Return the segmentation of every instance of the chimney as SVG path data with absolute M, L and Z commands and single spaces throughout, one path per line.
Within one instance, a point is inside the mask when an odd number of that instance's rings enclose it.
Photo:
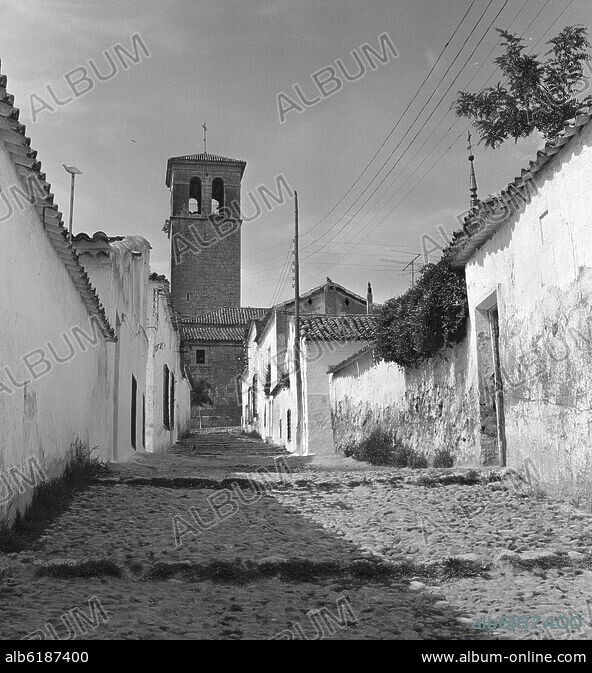
M 371 314 L 372 312 L 373 300 L 373 296 L 372 287 L 370 282 L 368 282 L 367 295 L 366 300 L 367 298 L 367 314 Z

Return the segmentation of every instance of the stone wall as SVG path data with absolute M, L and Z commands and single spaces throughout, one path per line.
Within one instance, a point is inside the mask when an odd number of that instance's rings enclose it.
M 171 171 L 172 187 L 170 228 L 171 250 L 171 293 L 175 310 L 182 315 L 195 316 L 222 306 L 239 307 L 241 299 L 241 221 L 240 198 L 242 169 L 240 165 L 179 160 L 173 163 Z M 202 207 L 200 213 L 189 214 L 189 184 L 193 177 L 200 178 L 202 186 Z M 217 178 L 224 180 L 224 215 L 217 215 L 211 212 L 212 182 Z
M 193 407 L 193 415 L 208 420 L 206 425 L 237 426 L 241 425 L 241 400 L 240 377 L 244 367 L 244 345 L 240 343 L 206 343 L 186 342 L 184 346 L 185 354 L 185 367 L 194 390 L 200 378 L 211 384 L 211 394 L 213 405 L 207 405 L 199 408 Z M 205 364 L 196 364 L 196 349 L 205 350 Z
M 432 459 L 436 450 L 449 449 L 458 465 L 479 465 L 480 438 L 478 389 L 472 378 L 473 368 L 469 355 L 470 343 L 467 339 L 457 347 L 448 349 L 417 369 L 404 371 L 393 363 L 373 363 L 371 350 L 332 375 L 330 389 L 335 445 L 339 451 L 349 443 L 362 439 L 378 428 L 388 431 L 405 445 L 415 449 Z
M 220 307 L 239 307 L 241 295 L 241 234 L 239 221 L 218 226 L 222 219 L 197 217 L 173 218 L 171 222 L 171 289 L 173 304 L 176 311 L 185 316 L 196 316 Z

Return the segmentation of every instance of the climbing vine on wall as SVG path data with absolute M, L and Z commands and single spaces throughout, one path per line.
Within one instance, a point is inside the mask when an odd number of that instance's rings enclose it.
M 435 264 L 428 264 L 421 270 L 419 279 L 415 286 L 402 295 L 386 302 L 380 312 L 376 334 L 376 344 L 378 357 L 395 363 L 402 367 L 414 368 L 424 361 L 429 359 L 447 346 L 459 343 L 465 335 L 466 321 L 468 310 L 464 272 L 453 269 L 443 260 Z

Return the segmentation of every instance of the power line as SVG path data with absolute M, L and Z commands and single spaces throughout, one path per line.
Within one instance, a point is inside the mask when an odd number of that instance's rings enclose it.
M 427 176 L 443 158 L 452 148 L 458 141 L 466 131 L 466 129 L 460 133 L 457 137 L 444 151 L 436 160 L 432 165 L 421 177 L 410 190 L 407 191 L 400 200 L 398 200 L 394 207 L 387 216 L 388 217 L 404 199 L 416 189 Z M 450 131 L 460 120 L 456 120 L 454 124 L 451 125 L 434 147 L 434 149 L 424 157 L 423 161 L 417 166 L 413 172 L 397 190 L 393 196 L 393 197 L 402 190 L 402 189 L 416 173 L 424 164 L 427 159 L 434 153 L 434 151 Z M 544 37 L 547 31 L 554 25 L 573 3 L 576 0 L 571 0 L 558 15 L 548 28 L 544 32 L 534 46 L 533 49 L 537 46 Z M 533 24 L 549 4 L 551 0 L 547 0 L 543 6 L 539 10 L 535 16 L 530 22 L 522 34 L 523 36 L 527 32 L 528 28 L 533 25 Z M 372 246 L 383 247 L 383 245 L 388 245 L 388 243 L 383 244 L 381 243 L 367 243 L 362 240 L 357 242 L 356 241 L 356 245 L 361 245 Z M 527 0 L 523 5 L 510 24 L 509 28 L 523 10 L 528 0 Z M 476 74 L 475 72 L 469 81 L 465 86 L 468 86 L 473 80 L 481 69 L 480 67 Z M 489 55 L 486 60 L 490 57 L 494 50 L 497 45 L 495 45 L 489 53 Z M 258 252 L 263 252 L 264 250 L 268 250 L 279 246 L 279 244 L 276 246 L 270 246 L 270 247 Z M 434 132 L 441 124 L 443 120 L 441 120 L 440 124 L 434 130 L 430 135 L 430 139 L 432 137 Z M 495 72 L 490 75 L 488 82 L 495 74 Z M 422 145 L 420 149 L 424 147 L 427 142 L 426 140 Z M 339 260 L 335 260 L 337 261 L 330 266 L 333 266 L 339 262 Z M 376 225 L 377 226 L 383 222 L 384 218 Z M 377 273 L 378 271 L 382 272 L 383 269 L 376 269 Z M 505 5 L 504 5 L 498 14 L 504 9 Z M 370 232 L 365 232 L 367 237 Z M 363 173 L 367 171 L 367 167 L 363 172 Z M 344 242 L 344 244 L 348 245 L 348 242 Z M 270 269 L 265 269 L 264 271 L 272 270 Z M 469 61 L 472 56 L 472 54 L 469 58 Z M 445 119 L 446 115 L 442 118 Z M 377 227 L 373 227 L 374 230 Z M 414 245 L 409 247 L 415 247 Z M 275 266 L 271 269 L 276 268 Z M 488 83 L 486 82 L 484 86 Z M 313 229 L 317 226 L 315 225 Z M 253 254 L 258 254 L 257 252 Z M 388 177 L 388 175 L 384 178 Z M 348 254 L 347 252 L 344 254 Z
M 383 221 L 393 213 L 396 208 L 408 195 L 414 191 L 425 178 L 452 148 L 465 133 L 471 124 L 469 123 L 451 144 L 438 158 L 414 186 L 400 199 L 386 216 L 381 220 L 369 231 L 364 231 L 364 238 L 374 231 Z M 543 32 L 529 53 L 533 51 L 553 26 L 572 4 L 576 0 L 571 0 L 563 9 L 555 19 Z M 428 154 L 415 170 L 398 189 L 393 196 L 397 194 L 413 175 L 429 157 L 451 129 L 460 120 L 457 120 L 448 130 L 436 145 L 432 151 Z M 530 22 L 521 35 L 522 38 L 528 29 L 540 15 L 543 9 L 549 4 L 549 0 L 537 14 L 534 20 Z M 350 252 L 346 251 L 339 259 L 334 261 L 330 266 L 334 266 Z M 495 74 L 495 70 L 489 77 L 483 86 L 486 86 L 489 81 Z M 360 241 L 350 241 L 356 245 L 360 245 Z
M 417 122 L 419 117 L 429 104 L 436 93 L 438 88 L 444 80 L 460 56 L 463 50 L 492 4 L 494 0 L 489 0 L 486 7 L 457 52 L 453 60 L 448 66 L 444 74 L 434 88 L 431 94 L 418 113 L 397 144 L 366 186 L 361 193 L 329 229 L 322 234 L 318 238 L 304 246 L 303 249 L 309 248 L 318 242 L 332 230 L 338 224 L 363 196 L 373 183 L 398 149 Z M 505 0 L 504 5 L 505 6 L 509 0 Z M 321 247 L 326 246 L 325 242 Z
M 323 248 L 349 225 L 378 190 L 397 166 L 423 130 L 423 125 L 409 143 L 401 155 L 358 209 L 334 235 L 331 239 L 322 244 L 319 250 Z M 485 37 L 499 16 L 508 4 L 509 0 L 504 0 L 503 5 L 491 22 L 483 35 L 469 56 L 436 105 L 423 124 L 427 123 L 435 113 L 439 106 L 460 76 L 462 72 L 477 50 Z M 306 259 L 316 253 L 311 253 Z M 426 106 L 423 107 L 419 114 L 424 110 Z M 394 149 L 390 156 L 395 152 L 397 148 Z M 413 128 L 414 122 L 409 129 Z
M 405 109 L 364 168 L 344 194 L 324 217 L 303 234 L 306 235 L 310 233 L 324 222 L 350 194 L 352 190 L 366 173 L 373 162 L 379 154 L 398 127 L 405 115 L 419 95 L 423 87 L 426 83 L 437 67 L 442 58 L 444 53 L 458 32 L 475 3 L 477 0 L 473 0 L 441 51 L 429 72 L 425 77 Z

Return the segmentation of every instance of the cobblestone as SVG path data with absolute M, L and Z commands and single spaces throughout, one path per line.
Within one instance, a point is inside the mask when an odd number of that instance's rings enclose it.
M 506 486 L 490 471 L 464 477 L 450 471 L 381 469 L 339 457 L 314 459 L 289 456 L 272 446 L 231 434 L 211 433 L 188 437 L 167 455 L 138 454 L 132 463 L 113 466 L 112 473 L 81 491 L 70 506 L 37 540 L 18 553 L 0 555 L 0 637 L 18 638 L 53 623 L 60 638 L 69 635 L 59 616 L 97 596 L 110 618 L 84 637 L 102 639 L 267 639 L 289 631 L 307 638 L 357 639 L 592 638 L 592 515 Z M 473 629 L 474 619 L 519 616 L 581 616 L 580 629 Z M 325 609 L 337 617 L 339 601 L 346 599 L 357 622 L 320 632 L 311 616 Z M 195 525 L 178 539 L 183 520 Z M 252 489 L 253 480 L 261 481 L 261 490 Z M 196 513 L 203 525 L 195 526 Z

